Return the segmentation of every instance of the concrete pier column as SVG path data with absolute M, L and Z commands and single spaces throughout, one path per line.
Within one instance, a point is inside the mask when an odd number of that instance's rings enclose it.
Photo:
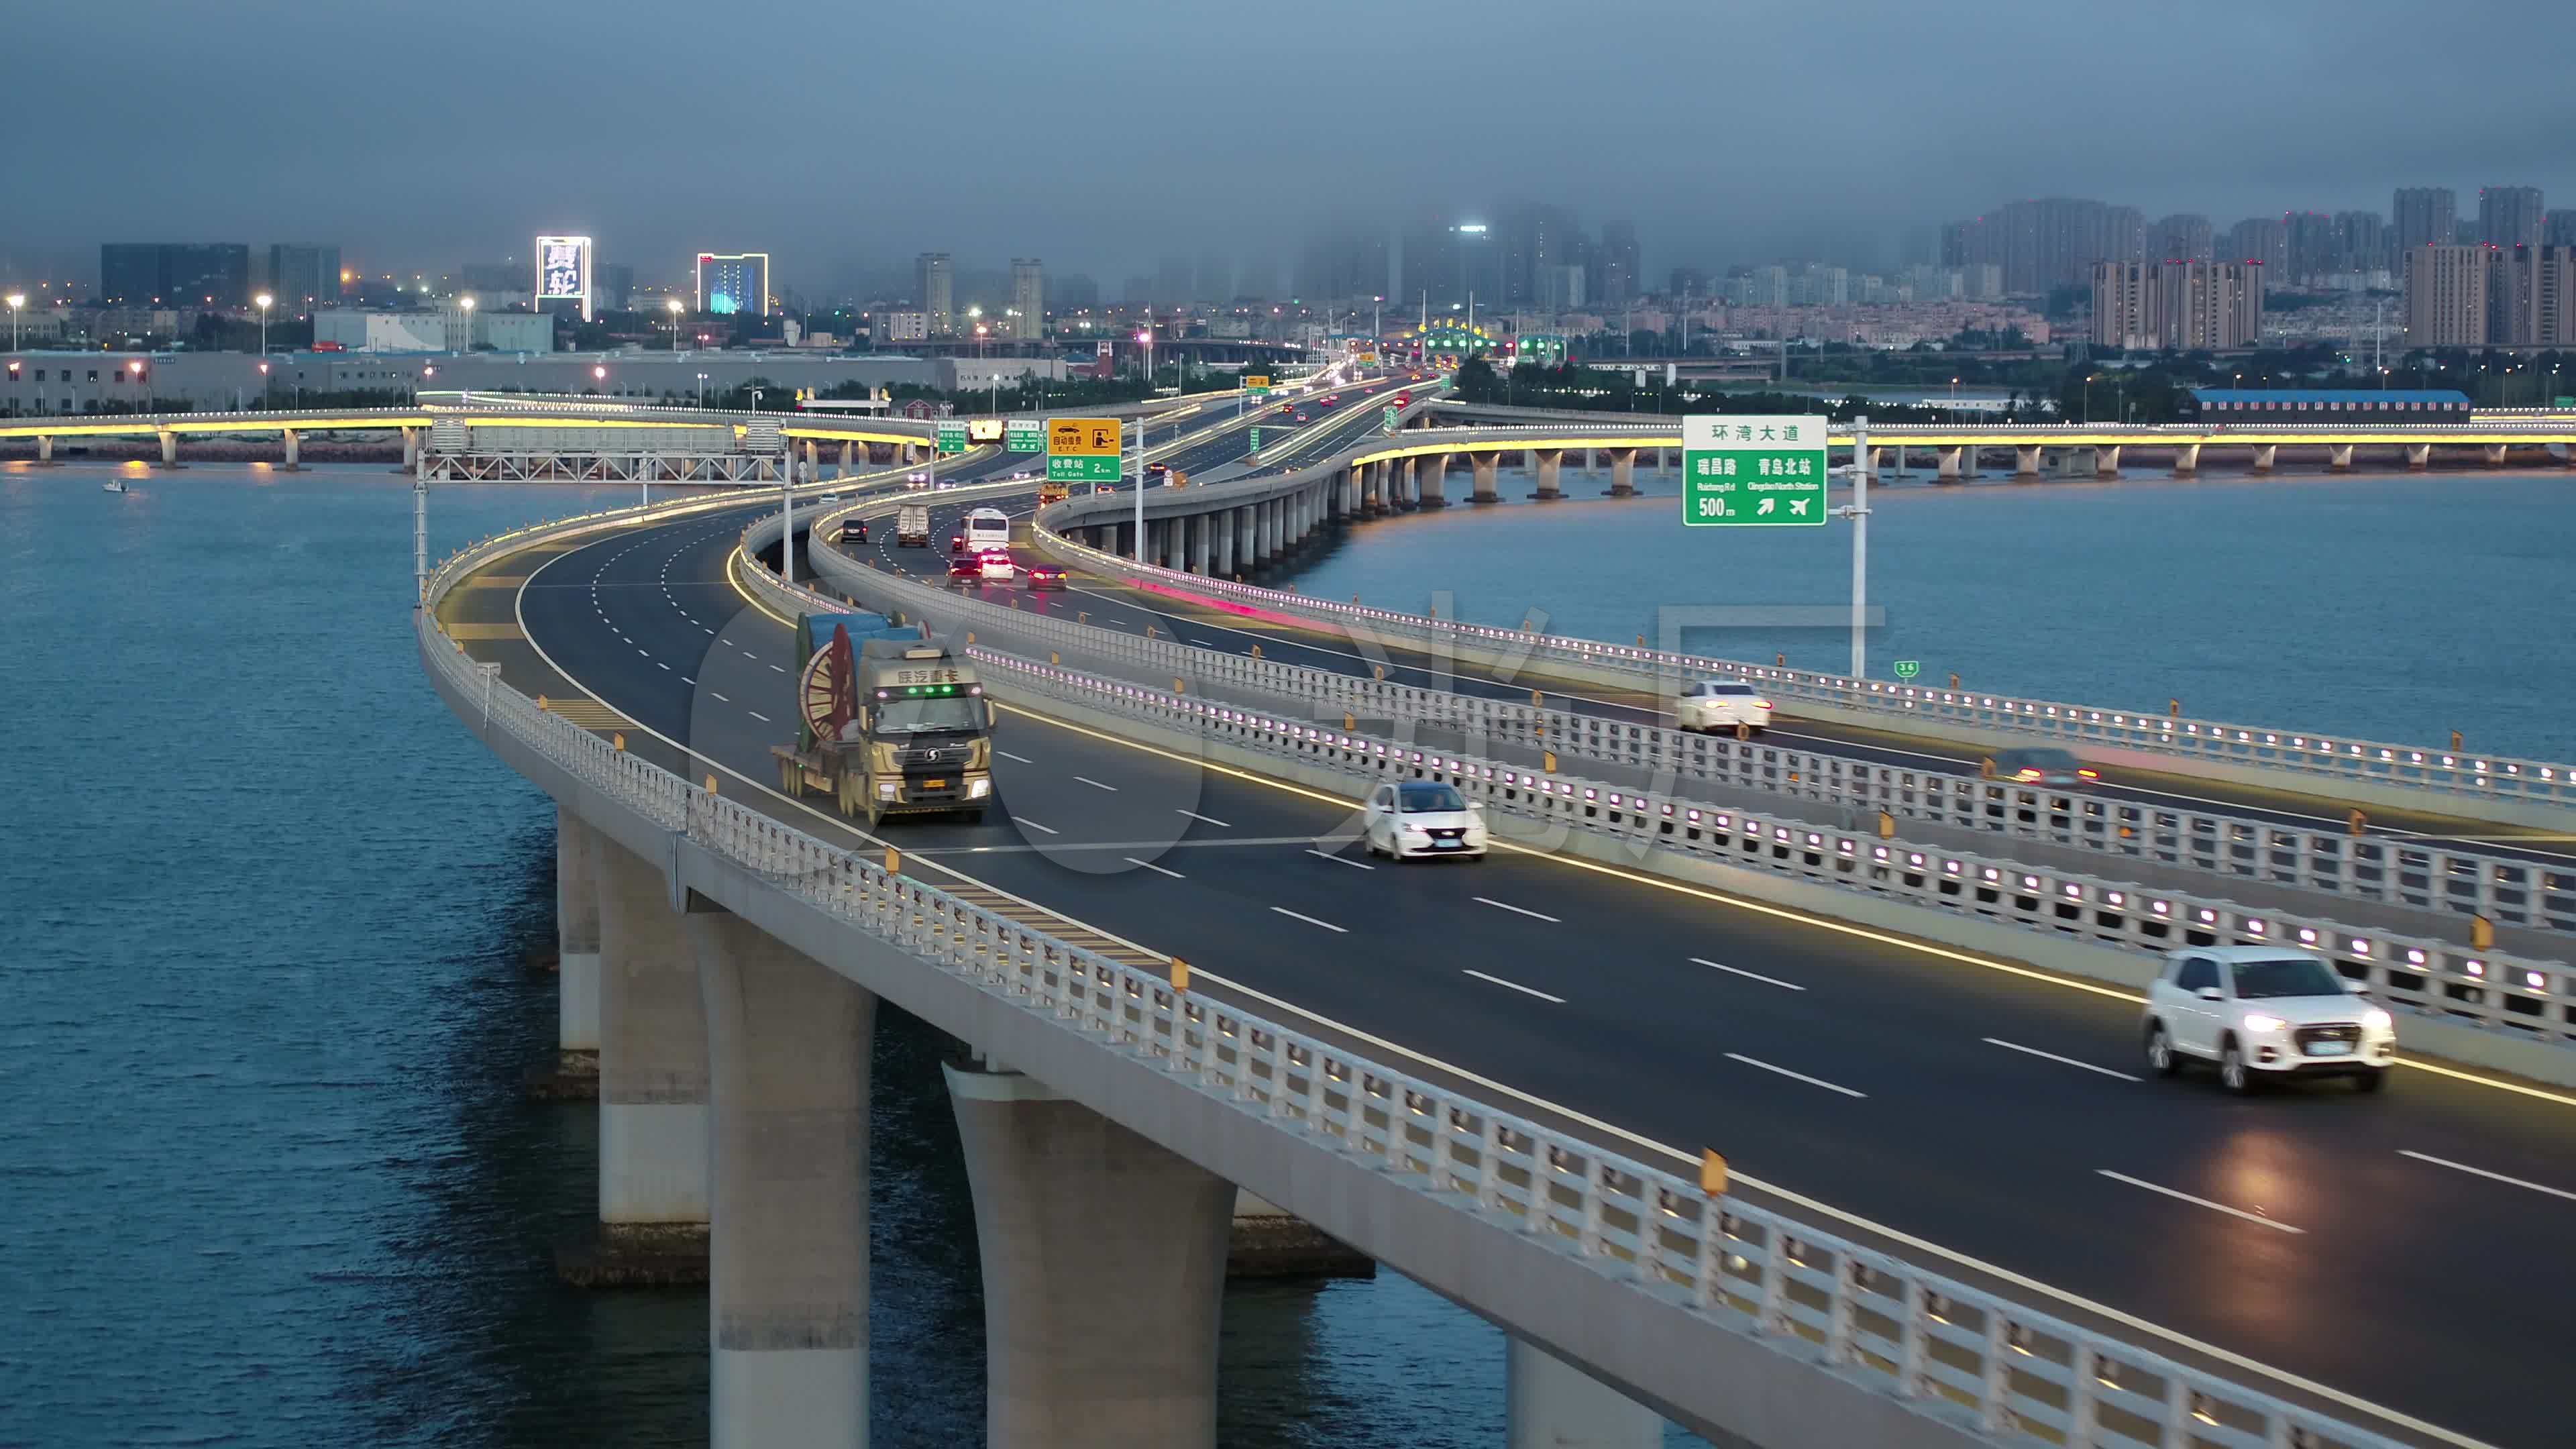
M 2276 462 L 2277 445 L 2265 444 L 2252 447 L 2252 470 L 2257 473 L 2267 473 L 2273 470 Z
M 840 444 L 836 476 L 847 477 L 854 472 L 854 441 L 844 440 Z
M 413 468 L 417 463 L 421 441 L 419 428 L 406 426 L 399 429 L 402 441 L 402 465 L 407 470 Z
M 1537 485 L 1534 497 L 1541 500 L 1561 499 L 1560 474 L 1563 450 L 1544 450 L 1537 452 Z
M 985 1305 L 989 1449 L 1211 1449 L 1215 1441 L 1217 1341 L 1228 1237 L 1236 1194 L 1233 1185 L 1023 1076 L 945 1067 L 973 1197 Z
M 1508 1449 L 1660 1449 L 1663 1423 L 1656 1414 L 1539 1347 L 1516 1336 L 1507 1336 L 1506 1397 Z
M 2096 449 L 2096 477 L 2106 479 L 2115 479 L 2119 477 L 2121 450 L 2120 444 Z
M 1211 539 L 1213 515 L 1194 515 L 1188 520 L 1189 534 L 1188 572 L 1206 576 L 1210 571 Z
M 2407 466 L 2411 469 L 2426 469 L 2429 465 L 2430 444 L 2410 444 L 2405 446 Z
M 300 440 L 298 432 L 292 429 L 285 429 L 282 434 L 284 460 L 281 471 L 300 471 Z
M 2176 445 L 2172 472 L 2175 477 L 2195 476 L 2202 445 L 2197 443 Z
M 1401 469 L 1402 484 L 1406 497 L 1408 507 L 1420 508 L 1420 458 L 1408 457 L 1402 460 Z
M 1361 481 L 1361 511 L 1363 516 L 1376 516 L 1387 511 L 1385 492 L 1385 477 L 1382 467 L 1376 464 L 1358 464 L 1358 475 Z
M 179 467 L 177 448 L 177 435 L 172 431 L 164 429 L 158 432 L 161 460 L 161 466 L 166 469 Z
M 710 1443 L 718 1449 L 783 1449 L 806 1445 L 863 1446 L 867 1440 L 869 1073 L 875 997 L 728 913 L 705 912 L 686 917 L 707 1033 L 709 1225 Z
M 1939 480 L 1955 482 L 1962 478 L 1962 454 L 1964 450 L 1960 447 L 1936 447 L 1937 471 L 1936 475 Z
M 2035 445 L 2016 445 L 2015 450 L 2015 478 L 2033 478 L 2038 476 L 2043 449 Z
M 1607 495 L 1616 498 L 1632 497 L 1635 493 L 1634 478 L 1634 467 L 1637 450 L 1633 449 L 1612 450 L 1612 483 Z
M 694 960 L 668 899 L 663 871 L 602 836 L 596 836 L 600 914 L 600 1162 L 597 1212 L 613 1251 L 621 1237 L 655 1238 L 652 1229 L 707 1222 L 707 1065 L 705 1025 Z
M 2507 446 L 2503 444 L 2490 444 L 2483 447 L 2484 460 L 2489 467 L 2500 467 L 2506 462 Z
M 49 464 L 53 463 L 54 435 L 49 433 L 39 435 L 37 440 L 39 449 L 39 464 Z
M 2329 445 L 2329 471 L 2342 472 L 2349 471 L 2352 465 L 2353 445 Z
M 1209 532 L 1210 574 L 1219 577 L 1231 577 L 1235 567 L 1235 538 L 1237 530 L 1231 510 L 1207 515 L 1205 521 Z
M 557 829 L 558 1055 L 579 1059 L 562 1065 L 595 1074 L 600 1042 L 601 911 L 598 874 L 603 844 L 593 829 L 576 814 L 559 807 Z
M 1445 508 L 1445 474 L 1448 462 L 1448 454 L 1434 454 L 1423 460 L 1427 465 L 1418 476 L 1421 492 L 1420 504 L 1425 508 Z M 2576 456 L 2576 450 L 2571 450 L 2571 456 Z
M 1248 573 L 1257 568 L 1259 561 L 1254 510 L 1249 507 L 1240 507 L 1232 511 L 1231 527 L 1235 536 L 1236 570 Z
M 1491 452 L 1470 454 L 1472 473 L 1471 503 L 1499 503 L 1496 481 L 1498 455 Z
M 816 440 L 809 438 L 802 440 L 802 452 L 805 478 L 809 481 L 819 478 L 819 470 Z

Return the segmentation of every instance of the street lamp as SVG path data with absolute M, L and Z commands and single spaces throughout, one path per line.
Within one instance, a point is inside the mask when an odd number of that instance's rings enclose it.
M 666 300 L 666 306 L 672 318 L 673 340 L 673 349 L 675 353 L 681 350 L 681 320 L 684 309 L 683 303 L 675 297 Z
M 253 299 L 261 313 L 261 354 L 264 358 L 268 353 L 268 325 L 270 312 L 274 299 L 271 294 L 261 293 Z
M 606 372 L 605 365 L 595 365 L 593 371 L 595 386 L 595 390 L 605 393 L 604 383 Z
M 698 384 L 699 402 L 702 411 L 706 405 L 706 384 L 709 378 L 708 374 L 704 372 L 698 372 L 695 377 Z
M 6 296 L 5 301 L 10 313 L 11 327 L 11 352 L 19 351 L 19 313 L 26 300 L 24 293 L 11 293 Z

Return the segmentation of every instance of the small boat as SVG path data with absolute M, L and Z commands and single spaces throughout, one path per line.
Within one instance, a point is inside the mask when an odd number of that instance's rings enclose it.
M 125 481 L 121 478 L 111 478 L 102 484 L 103 492 L 123 494 L 130 491 Z

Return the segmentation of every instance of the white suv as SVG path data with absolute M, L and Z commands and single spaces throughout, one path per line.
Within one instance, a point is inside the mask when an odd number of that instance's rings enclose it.
M 1764 732 L 1771 722 L 1772 704 L 1751 685 L 1738 682 L 1707 680 L 1686 685 L 1676 702 L 1676 724 L 1682 731 L 1731 731 L 1740 724 L 1756 734 Z
M 2396 1056 L 2392 1014 L 2375 1005 L 2322 958 L 2310 953 L 2259 946 L 2212 946 L 2175 950 L 2149 990 L 2143 1025 L 2145 1058 L 2158 1075 L 2172 1075 L 2187 1056 L 2217 1063 L 2225 1087 L 2244 1094 L 2262 1080 L 2315 1075 L 2351 1075 L 2361 1091 L 2378 1091 Z

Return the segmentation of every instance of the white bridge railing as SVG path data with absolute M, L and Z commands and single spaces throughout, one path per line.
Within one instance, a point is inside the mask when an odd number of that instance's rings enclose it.
M 491 540 L 452 557 L 431 579 L 415 621 L 421 654 L 463 716 L 504 732 L 612 801 L 961 982 L 1162 1070 L 1188 1088 L 1234 1102 L 1252 1130 L 1275 1130 L 1329 1145 L 1457 1211 L 1507 1225 L 1546 1251 L 1586 1258 L 1629 1283 L 1642 1300 L 1681 1308 L 1713 1330 L 1749 1335 L 1996 1442 L 2155 1446 L 2195 1443 L 2253 1449 L 2398 1449 L 2396 1441 L 1984 1292 L 1724 1195 L 1703 1185 L 1173 985 L 1161 972 L 1124 965 L 915 881 L 648 764 L 522 697 L 440 631 L 435 606 L 468 571 L 543 532 L 583 533 L 632 524 L 632 514 Z M 1198 702 L 1173 700 L 1167 710 L 1201 728 L 1298 750 L 1323 749 L 1311 726 L 1191 715 Z M 1016 675 L 1099 699 L 1104 691 L 1021 664 Z M 1137 694 L 1132 707 L 1145 716 L 1168 707 Z M 1357 762 L 1355 745 L 1329 746 Z

